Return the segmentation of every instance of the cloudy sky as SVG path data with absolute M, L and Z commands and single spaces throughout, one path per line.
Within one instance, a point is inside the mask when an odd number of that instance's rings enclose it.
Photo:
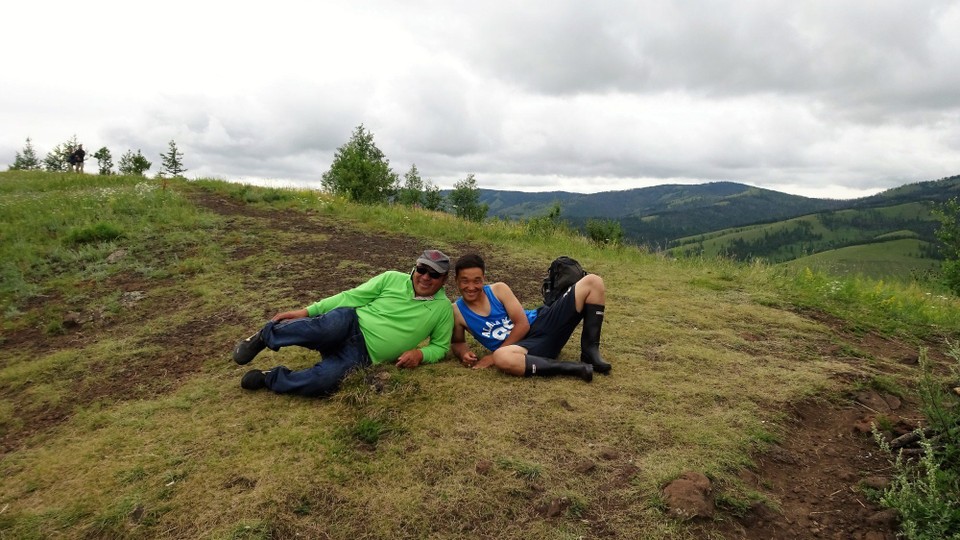
M 2 8 L 5 22 L 0 38 L 0 165 L 10 164 L 29 136 L 40 156 L 75 135 L 90 152 L 106 145 L 116 160 L 126 151 L 140 149 L 157 171 L 170 139 L 185 153 L 186 176 L 316 187 L 338 149 L 362 123 L 400 176 L 415 164 L 424 178 L 445 189 L 472 172 L 481 188 L 594 192 L 666 184 L 730 180 L 800 195 L 841 198 L 859 197 L 907 183 L 960 175 L 960 1 L 913 0 L 567 1 L 299 1 L 243 2 L 176 0 L 162 2 L 33 0 L 9 3 Z

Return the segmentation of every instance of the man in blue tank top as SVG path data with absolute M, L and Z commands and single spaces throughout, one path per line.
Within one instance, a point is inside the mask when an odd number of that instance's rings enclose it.
M 607 374 L 612 367 L 599 354 L 599 343 L 605 305 L 605 287 L 601 276 L 589 274 L 565 291 L 562 297 L 549 306 L 542 306 L 535 310 L 525 310 L 507 284 L 501 282 L 485 285 L 485 263 L 479 255 L 469 254 L 459 258 L 455 266 L 455 279 L 461 295 L 454 303 L 453 308 L 455 321 L 451 345 L 452 352 L 465 364 L 474 368 L 484 368 L 493 365 L 503 372 L 518 376 L 537 376 L 570 375 L 591 382 L 594 371 Z M 581 363 L 559 362 L 555 360 L 581 320 L 584 324 L 581 339 Z M 480 358 L 468 348 L 465 338 L 466 331 L 493 353 Z

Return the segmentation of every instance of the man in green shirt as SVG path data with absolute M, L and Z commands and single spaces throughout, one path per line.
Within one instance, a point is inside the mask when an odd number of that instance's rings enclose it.
M 389 270 L 355 288 L 321 300 L 303 309 L 279 313 L 252 336 L 238 343 L 233 352 L 233 359 L 240 365 L 250 363 L 265 347 L 275 351 L 283 347 L 295 345 L 319 351 L 323 360 L 309 369 L 294 371 L 281 365 L 267 371 L 253 370 L 246 373 L 241 380 L 241 387 L 250 390 L 266 388 L 278 393 L 294 393 L 307 396 L 327 396 L 336 391 L 344 377 L 353 370 L 375 364 L 394 362 L 397 367 L 414 368 L 423 363 L 434 363 L 442 359 L 449 350 L 453 323 L 452 306 L 442 291 L 449 269 L 449 257 L 437 250 L 427 250 L 417 259 L 415 269 L 409 274 Z M 416 347 L 428 336 L 429 344 L 421 348 Z

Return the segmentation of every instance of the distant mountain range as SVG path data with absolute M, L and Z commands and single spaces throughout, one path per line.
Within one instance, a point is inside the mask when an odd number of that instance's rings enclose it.
M 509 219 L 527 219 L 548 214 L 557 203 L 561 207 L 561 219 L 580 229 L 590 219 L 614 220 L 620 222 L 626 241 L 656 249 L 723 254 L 744 259 L 759 257 L 780 262 L 831 250 L 872 243 L 884 238 L 889 240 L 911 238 L 917 245 L 918 257 L 929 263 L 936 254 L 932 247 L 936 222 L 928 211 L 932 205 L 960 195 L 960 175 L 938 180 L 905 185 L 868 197 L 846 200 L 808 198 L 732 182 L 717 182 L 698 185 L 665 185 L 621 191 L 582 194 L 559 191 L 534 193 L 480 189 L 480 202 L 489 205 L 488 216 Z M 815 216 L 797 222 L 801 216 Z

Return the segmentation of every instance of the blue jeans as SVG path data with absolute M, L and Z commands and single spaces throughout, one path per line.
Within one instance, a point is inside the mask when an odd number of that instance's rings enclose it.
M 290 319 L 278 322 L 268 322 L 262 330 L 261 335 L 268 348 L 275 351 L 287 346 L 295 345 L 319 351 L 323 360 L 308 369 L 293 371 L 282 365 L 271 369 L 265 379 L 266 387 L 277 393 L 293 393 L 311 397 L 328 396 L 337 390 L 341 382 L 351 371 L 371 365 L 364 338 L 361 332 L 355 308 L 337 308 L 323 315 L 298 319 Z

